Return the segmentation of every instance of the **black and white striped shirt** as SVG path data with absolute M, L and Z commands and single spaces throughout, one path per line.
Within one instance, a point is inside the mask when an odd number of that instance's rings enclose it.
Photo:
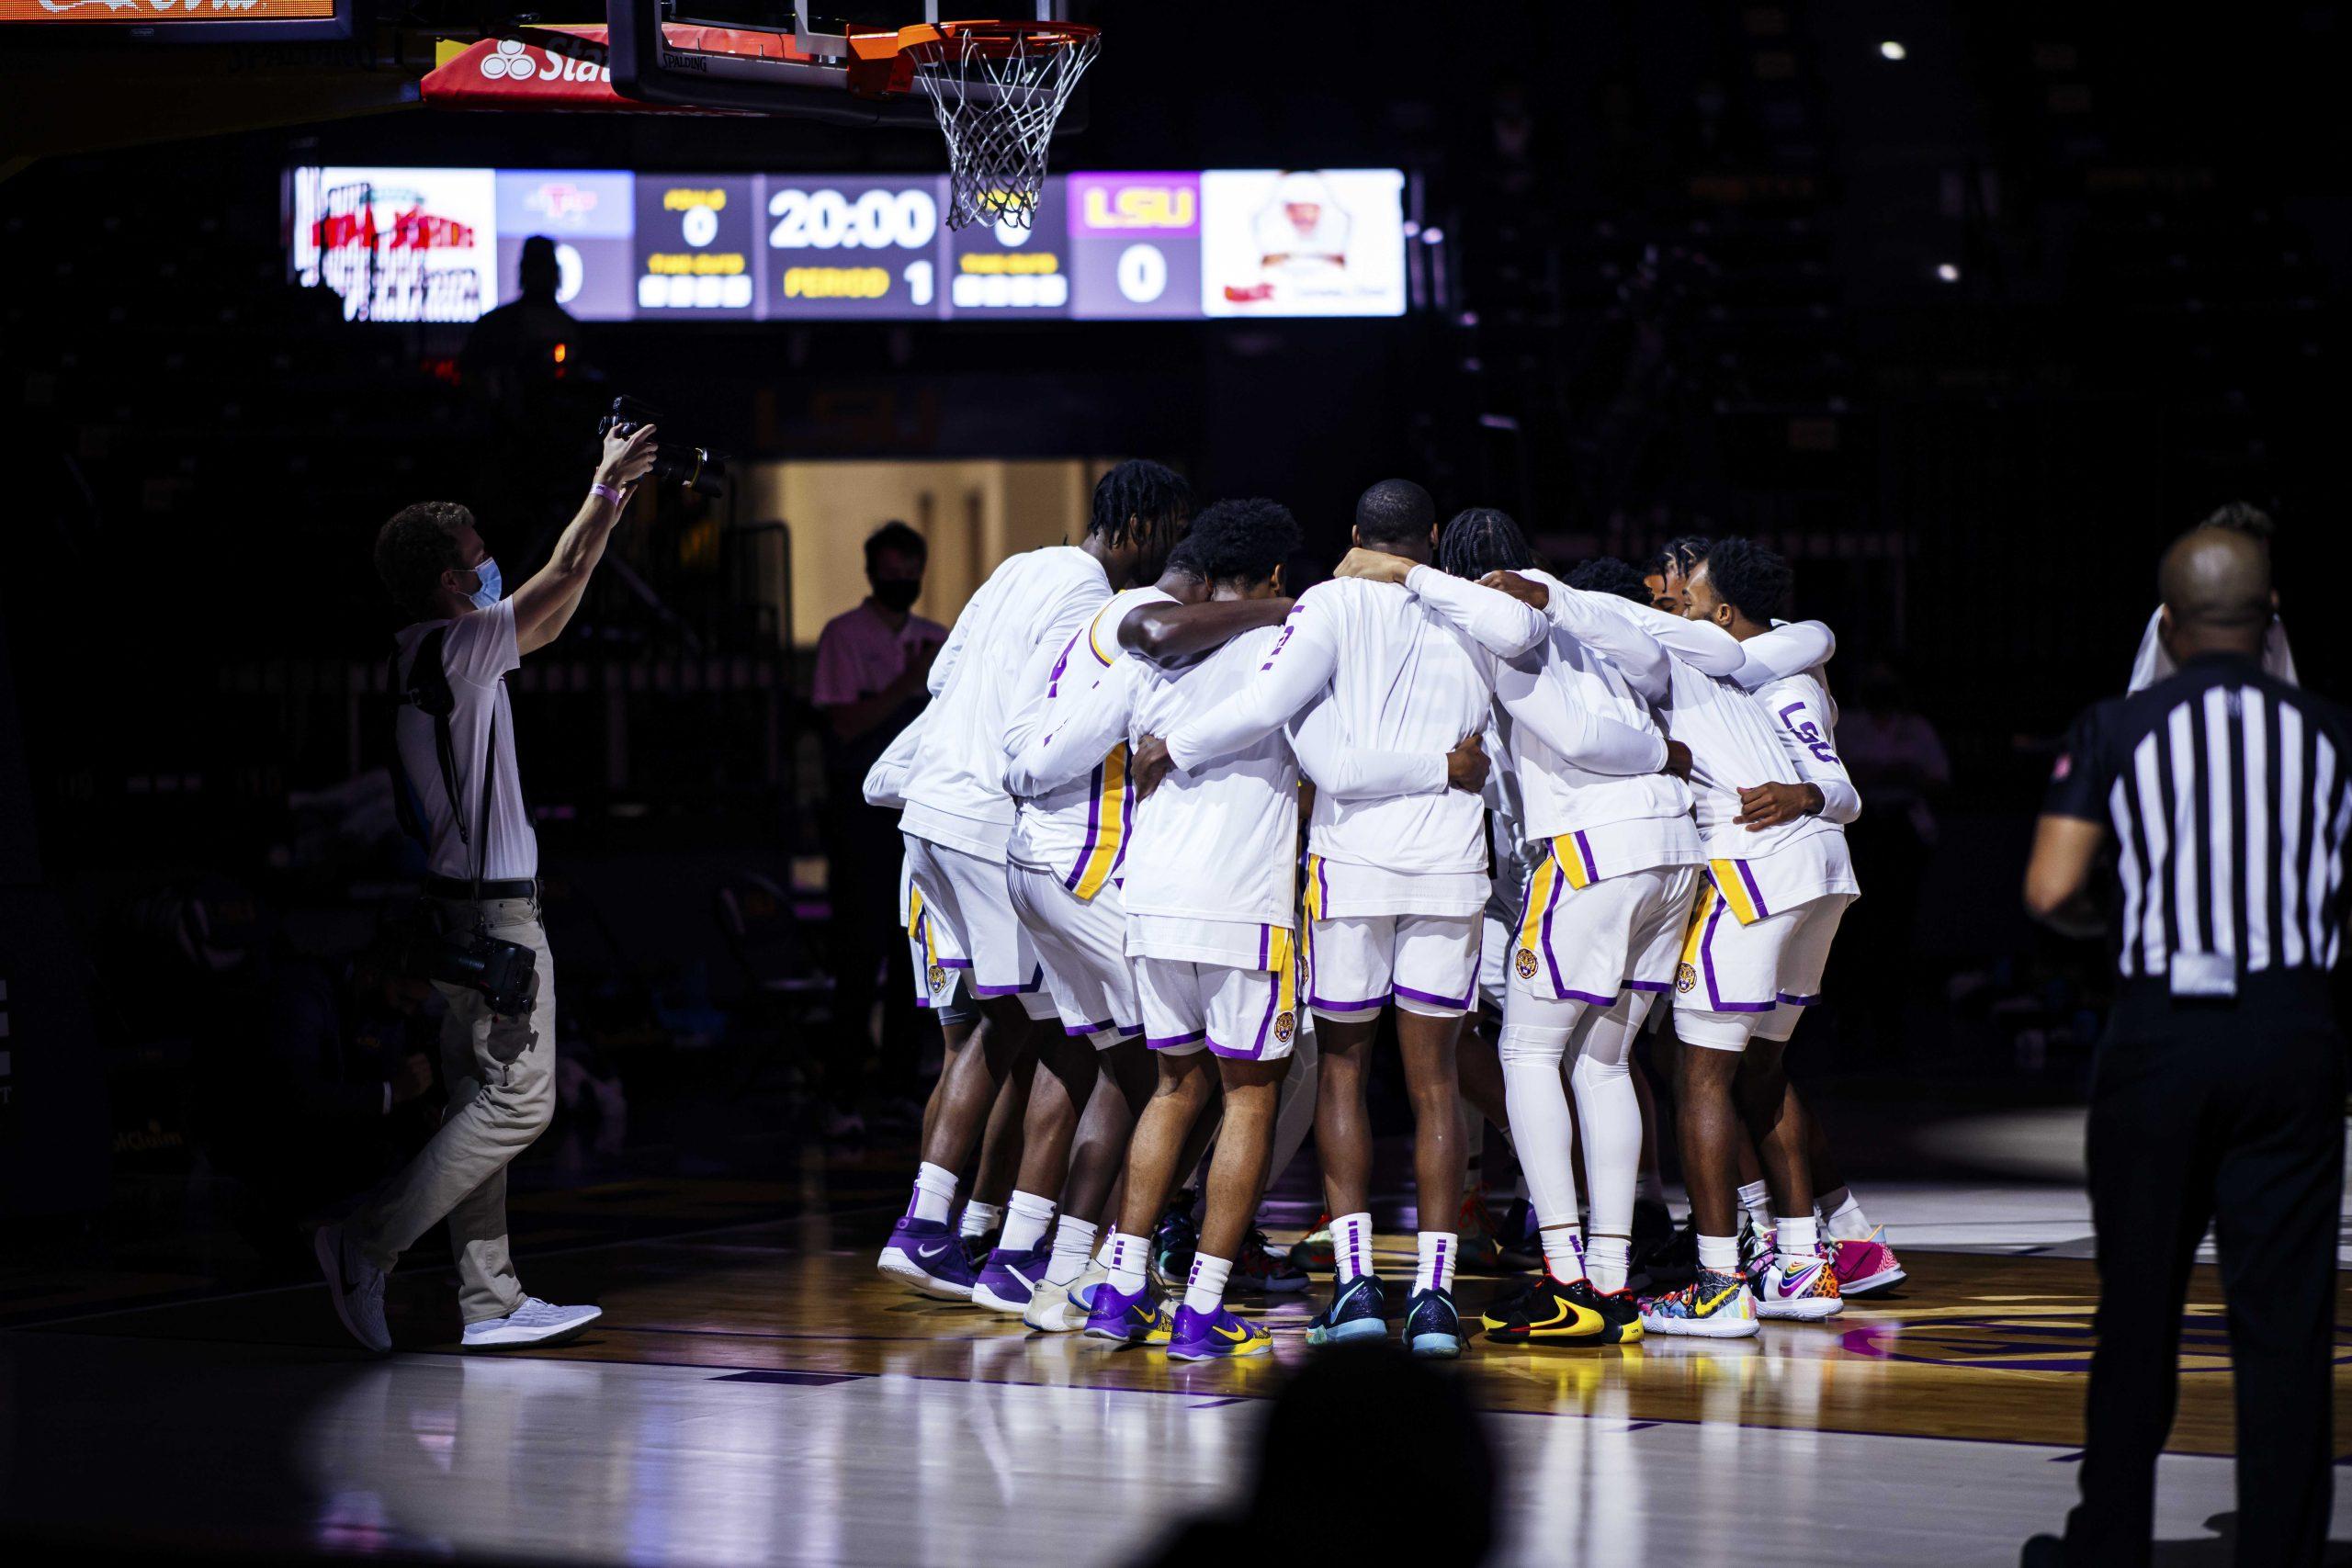
M 2118 967 L 2125 976 L 2166 976 L 2177 956 L 2241 975 L 2278 969 L 2333 967 L 2341 942 L 2345 841 L 2352 809 L 2352 729 L 2343 708 L 2264 673 L 2255 660 L 2226 654 L 2194 658 L 2178 673 L 2137 694 L 2096 704 L 2076 720 L 2054 770 L 2043 812 L 2101 822 L 2115 834 L 2120 890 Z

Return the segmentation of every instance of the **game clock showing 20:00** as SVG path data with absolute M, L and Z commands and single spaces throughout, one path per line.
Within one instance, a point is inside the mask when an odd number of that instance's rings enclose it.
M 345 292 L 346 315 L 375 320 L 462 320 L 515 296 L 523 240 L 543 234 L 555 243 L 562 267 L 558 300 L 582 320 L 929 320 L 1061 317 L 1083 320 L 1400 315 L 1406 307 L 1402 173 L 1391 170 L 1074 173 L 1047 179 L 1031 226 L 945 227 L 945 180 L 936 177 L 650 175 L 624 171 L 346 168 L 293 170 L 290 259 L 296 282 Z M 401 271 L 353 266 L 330 245 L 360 231 L 403 248 Z M 346 293 L 346 280 L 371 277 L 379 285 L 364 305 Z M 413 274 L 435 287 L 387 291 L 381 278 Z

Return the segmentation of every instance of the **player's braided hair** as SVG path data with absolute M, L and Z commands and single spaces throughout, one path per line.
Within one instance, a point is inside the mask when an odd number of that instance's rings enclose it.
M 464 505 L 451 502 L 424 502 L 402 508 L 383 525 L 375 542 L 373 556 L 376 570 L 387 592 L 404 612 L 428 618 L 435 613 L 434 592 L 443 572 L 465 568 L 456 536 L 474 522 L 473 516 Z
M 1646 606 L 1652 603 L 1651 595 L 1640 570 L 1622 559 L 1611 557 L 1597 557 L 1581 563 L 1565 580 L 1570 587 L 1602 593 L 1613 593 Z
M 1707 555 L 1711 546 L 1709 536 L 1691 535 L 1670 538 L 1659 552 L 1658 564 L 1661 569 L 1668 562 L 1673 562 L 1686 578 Z
M 1211 582 L 1238 581 L 1264 582 L 1300 546 L 1301 531 L 1291 513 L 1280 503 L 1261 497 L 1221 501 L 1204 509 L 1194 521 L 1184 545 L 1196 552 L 1204 573 Z
M 1497 570 L 1515 571 L 1535 564 L 1534 555 L 1519 525 L 1509 514 L 1496 508 L 1469 508 L 1456 514 L 1446 525 L 1439 545 L 1439 564 L 1448 574 L 1475 581 Z
M 1359 496 L 1353 524 L 1363 544 L 1374 547 L 1415 539 L 1426 539 L 1435 522 L 1434 503 L 1426 489 L 1408 479 L 1385 479 L 1374 484 Z
M 1165 466 L 1145 459 L 1131 459 L 1116 465 L 1103 474 L 1093 490 L 1089 536 L 1114 536 L 1133 517 L 1148 532 L 1155 532 L 1189 515 L 1191 509 L 1191 491 L 1185 479 Z
M 1770 548 L 1747 538 L 1732 537 L 1713 541 L 1702 558 L 1715 593 L 1749 620 L 1768 624 L 1786 604 L 1793 574 L 1786 560 Z

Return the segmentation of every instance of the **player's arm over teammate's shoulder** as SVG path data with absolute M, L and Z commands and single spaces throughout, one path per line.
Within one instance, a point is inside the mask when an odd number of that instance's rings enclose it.
M 1666 770 L 1673 757 L 1668 741 L 1657 733 L 1635 728 L 1570 701 L 1565 690 L 1544 673 L 1544 650 L 1539 649 L 1516 659 L 1493 661 L 1488 670 L 1496 695 L 1517 725 L 1561 758 L 1587 773 L 1613 775 L 1644 774 Z
M 1800 675 L 1831 660 L 1836 649 L 1836 637 L 1826 623 L 1815 621 L 1781 623 L 1740 644 L 1744 660 L 1735 678 L 1742 687 L 1754 692 L 1774 681 Z
M 1400 585 L 1473 641 L 1498 658 L 1515 658 L 1540 645 L 1549 633 L 1549 624 L 1539 608 L 1518 598 L 1446 572 L 1442 568 L 1359 545 L 1352 548 L 1335 570 L 1334 577 Z
M 1341 617 L 1328 583 L 1301 594 L 1261 665 L 1235 693 L 1213 709 L 1189 719 L 1163 739 L 1172 765 L 1188 770 L 1247 747 L 1283 726 L 1327 688 L 1336 669 L 1341 638 Z
M 1283 624 L 1294 604 L 1292 599 L 1277 597 L 1205 602 L 1189 605 L 1169 601 L 1139 604 L 1129 610 L 1117 629 L 1116 639 L 1120 649 L 1159 664 L 1172 663 L 1210 651 L 1247 631 Z
M 1086 775 L 1127 737 L 1138 666 L 1120 659 L 1096 681 L 1090 671 L 1085 687 L 1067 692 L 1055 708 L 1055 726 L 1049 733 L 1032 733 L 1017 750 L 1008 746 L 1011 754 L 1003 784 L 1009 795 L 1030 799 Z
M 1328 703 L 1316 703 L 1290 725 L 1289 737 L 1302 771 L 1317 789 L 1338 799 L 1366 799 L 1442 793 L 1449 787 L 1476 788 L 1478 784 L 1463 782 L 1474 768 L 1481 784 L 1487 768 L 1475 735 L 1450 753 L 1381 750 L 1348 746 L 1340 732 L 1336 716 Z M 1463 754 L 1466 745 L 1476 758 Z

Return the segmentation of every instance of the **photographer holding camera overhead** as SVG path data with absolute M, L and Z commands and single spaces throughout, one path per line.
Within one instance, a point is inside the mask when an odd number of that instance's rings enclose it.
M 393 664 L 399 764 L 420 808 L 428 853 L 427 904 L 440 934 L 417 945 L 411 964 L 432 978 L 449 1006 L 441 1041 L 449 1112 L 424 1149 L 344 1220 L 318 1231 L 314 1249 L 343 1324 L 362 1345 L 379 1353 L 392 1348 L 384 1311 L 385 1280 L 402 1251 L 445 1217 L 458 1269 L 465 1348 L 485 1349 L 548 1344 L 575 1336 L 601 1315 L 598 1307 L 554 1305 L 523 1292 L 508 1253 L 504 1169 L 547 1127 L 554 1102 L 555 1001 L 550 954 L 539 917 L 537 846 L 518 776 L 505 673 L 560 635 L 576 610 L 637 480 L 657 466 L 653 426 L 608 421 L 590 491 L 542 569 L 503 597 L 501 573 L 464 505 L 429 501 L 404 508 L 385 524 L 375 543 L 374 564 L 389 593 L 415 622 L 398 634 Z

